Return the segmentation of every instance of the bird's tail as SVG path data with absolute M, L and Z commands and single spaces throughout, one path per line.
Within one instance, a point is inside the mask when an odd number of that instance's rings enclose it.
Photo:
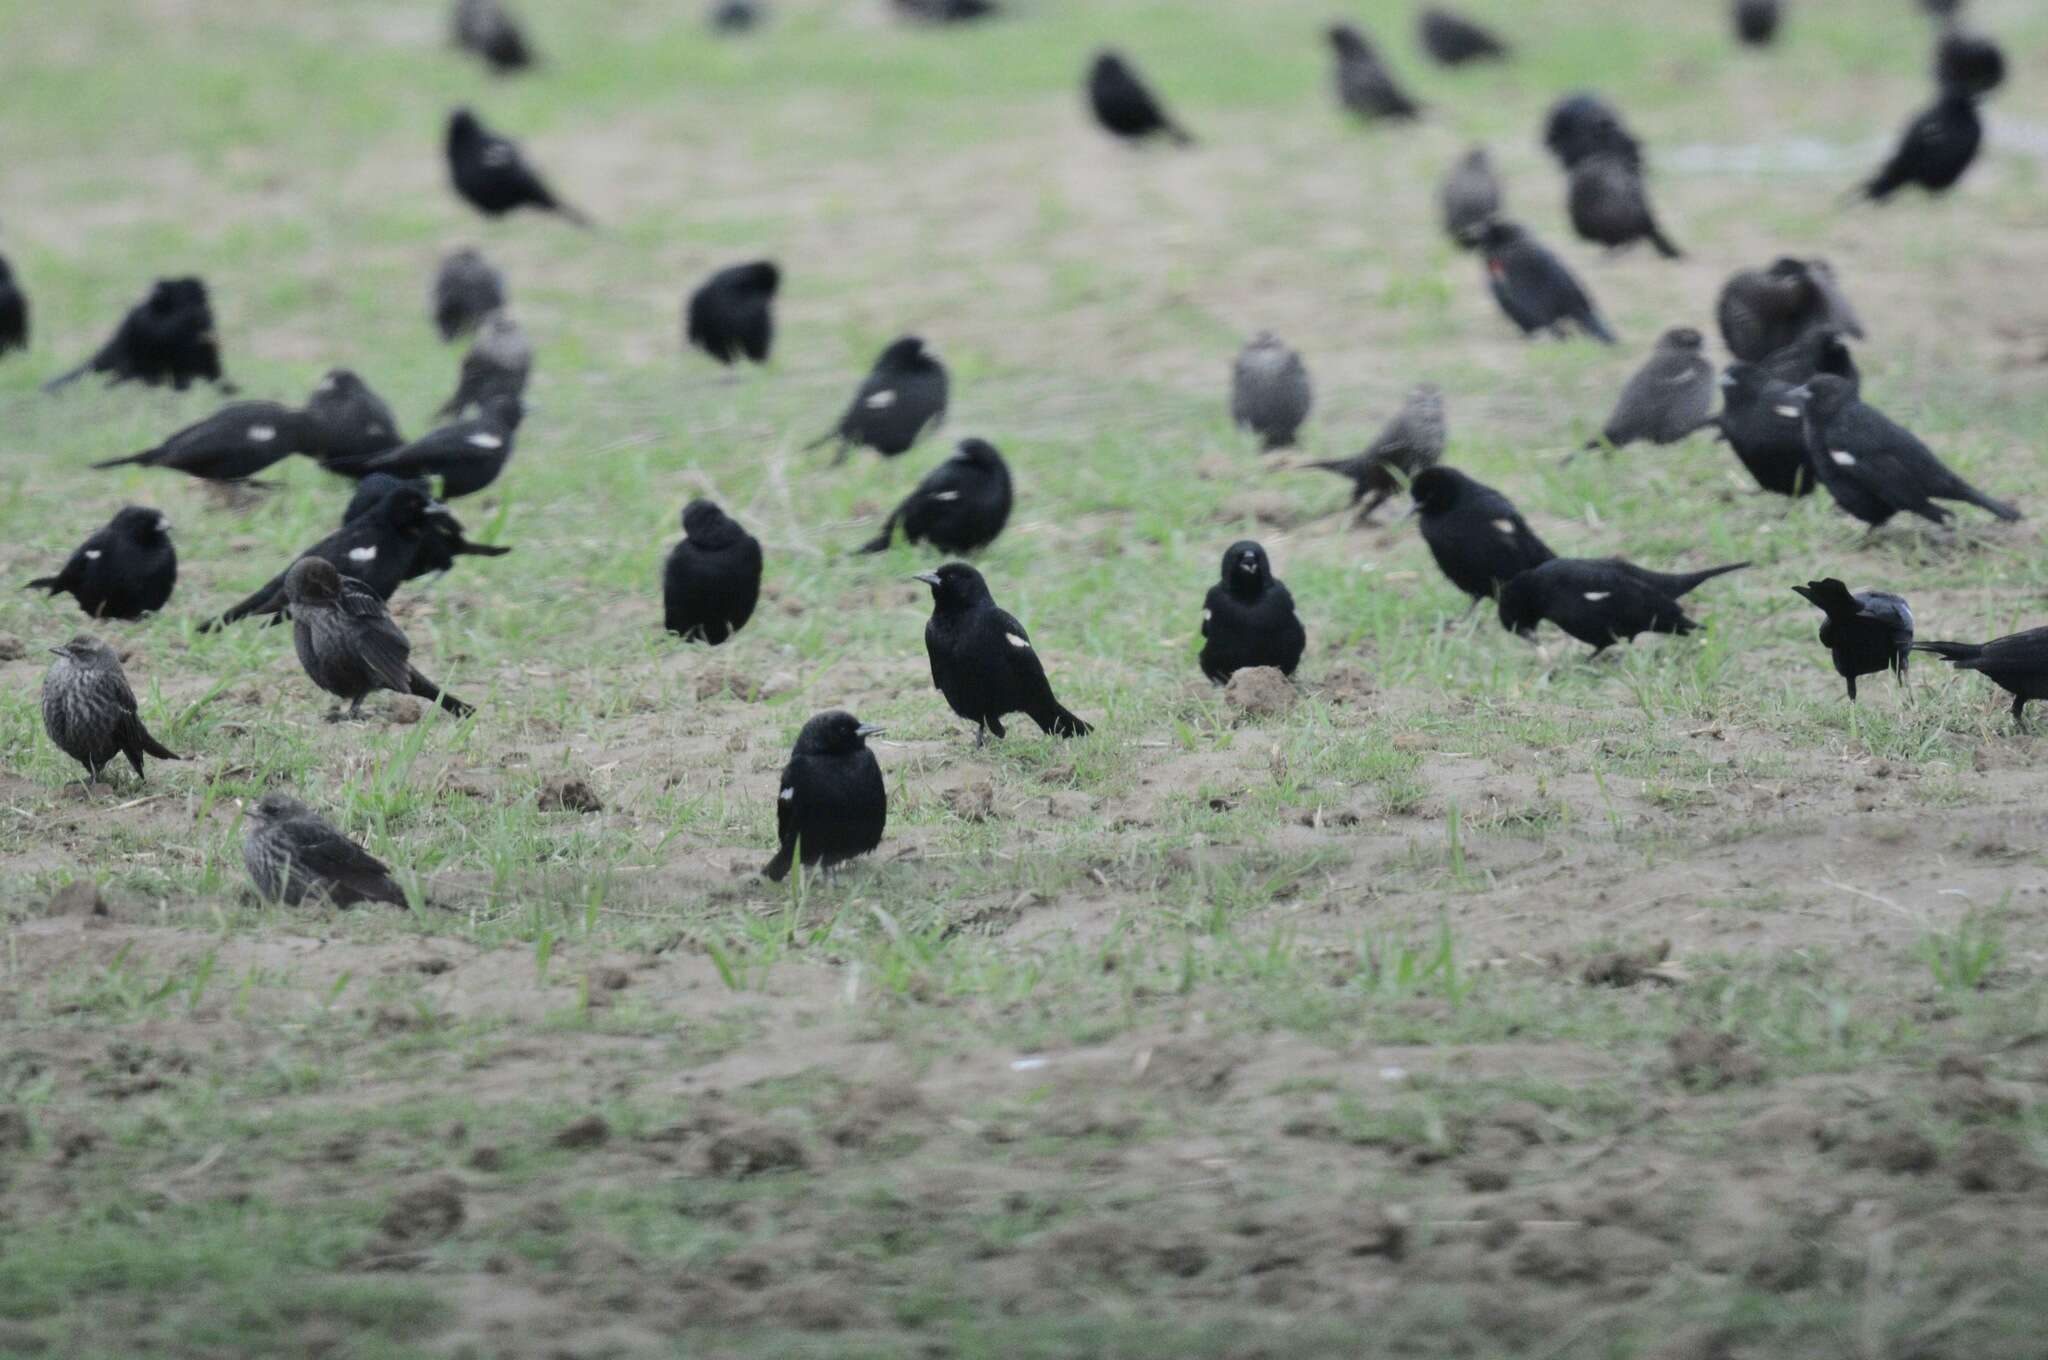
M 553 211 L 574 225 L 587 230 L 595 228 L 595 223 L 589 216 L 571 204 L 557 199 L 552 205 Z
M 1959 494 L 1959 498 L 1993 514 L 2003 521 L 2014 522 L 2024 518 L 2021 512 L 2011 504 L 1989 496 L 1964 483 Z
M 96 462 L 90 465 L 93 469 L 101 470 L 128 465 L 148 464 L 159 451 L 156 447 L 127 456 Z
M 58 576 L 49 576 L 32 580 L 26 583 L 23 588 L 40 588 L 53 595 L 63 589 Z
M 1065 738 L 1087 736 L 1092 730 L 1092 726 L 1054 701 L 1049 713 L 1035 713 L 1031 715 L 1043 731 Z
M 840 426 L 836 426 L 815 439 L 802 446 L 801 452 L 810 452 L 822 447 L 836 439 L 840 440 L 843 452 L 847 441 Z
M 1985 650 L 1985 645 L 1943 641 L 1913 642 L 1909 650 L 1935 654 L 1952 663 L 1959 665 L 1980 659 Z
M 1361 458 L 1320 460 L 1297 465 L 1303 469 L 1324 470 L 1338 475 L 1355 478 L 1363 471 Z
M 1169 121 L 1165 125 L 1165 133 L 1177 146 L 1190 147 L 1197 145 L 1197 139 L 1184 128 L 1177 123 Z
M 46 393 L 54 393 L 76 382 L 92 370 L 92 361 L 88 360 L 75 368 L 46 382 L 41 389 Z
M 900 505 L 896 510 L 892 511 L 876 536 L 861 547 L 858 552 L 862 554 L 874 554 L 886 551 L 892 542 L 902 511 Z
M 226 610 L 217 620 L 202 625 L 200 631 L 211 632 L 232 624 L 248 616 L 259 613 L 278 614 L 284 607 L 283 576 L 281 573 L 240 602 Z
M 443 709 L 458 718 L 466 718 L 475 712 L 474 707 L 445 692 L 416 669 L 410 669 L 409 674 L 409 689 L 411 694 L 422 699 L 436 702 Z
M 495 545 L 474 543 L 464 539 L 459 539 L 449 547 L 451 552 L 456 555 L 472 555 L 488 557 L 498 557 L 506 555 L 513 551 L 510 545 Z
M 134 734 L 137 746 L 147 755 L 164 760 L 182 760 L 181 756 L 170 750 L 151 734 L 139 720 L 134 723 Z
M 1600 342 L 1610 345 L 1618 344 L 1618 338 L 1594 309 L 1589 305 L 1585 309 L 1579 319 L 1584 330 Z
M 1751 561 L 1745 561 L 1718 566 L 1696 572 L 1672 574 L 1671 579 L 1678 588 L 1673 593 L 1675 597 L 1681 597 L 1711 579 L 1746 568 L 1751 565 Z
M 783 842 L 775 855 L 768 864 L 761 869 L 761 875 L 772 882 L 781 882 L 786 878 L 793 865 L 796 848 L 796 839 L 792 838 Z
M 1829 619 L 1839 621 L 1853 618 L 1860 610 L 1847 586 L 1833 577 L 1809 582 L 1806 586 L 1795 586 L 1791 589 L 1823 612 Z
M 1648 225 L 1648 236 L 1653 246 L 1664 259 L 1682 259 L 1684 252 L 1666 236 L 1659 225 L 1653 219 Z

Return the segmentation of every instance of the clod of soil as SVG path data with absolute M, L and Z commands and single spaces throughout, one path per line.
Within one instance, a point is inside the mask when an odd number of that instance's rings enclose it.
M 1341 666 L 1333 669 L 1325 675 L 1317 691 L 1327 702 L 1335 706 L 1358 705 L 1370 700 L 1378 690 L 1369 673 L 1357 667 Z
M 714 1175 L 736 1178 L 804 1169 L 808 1160 L 803 1148 L 796 1138 L 781 1130 L 765 1125 L 732 1127 L 715 1135 L 705 1149 L 706 1164 Z
M 418 723 L 423 715 L 423 706 L 418 699 L 408 695 L 394 695 L 389 698 L 384 707 L 385 718 L 396 725 L 410 725 Z
M 571 812 L 585 814 L 603 812 L 604 805 L 595 791 L 587 781 L 575 776 L 554 776 L 545 781 L 538 794 L 538 808 L 545 812 Z
M 1739 1084 L 1752 1084 L 1762 1080 L 1762 1065 L 1755 1057 L 1744 1050 L 1733 1035 L 1690 1027 L 1673 1036 L 1669 1045 L 1674 1076 L 1681 1084 L 1696 1090 L 1713 1090 Z
M 88 878 L 80 877 L 67 884 L 52 895 L 46 906 L 46 915 L 53 917 L 105 917 L 111 914 L 96 884 Z
M 1897 1129 L 1880 1133 L 1853 1146 L 1849 1153 L 1849 1164 L 1854 1167 L 1871 1167 L 1890 1174 L 1922 1174 L 1934 1168 L 1939 1162 L 1939 1151 L 1928 1138 L 1911 1130 Z
M 1463 1171 L 1462 1178 L 1467 1189 L 1474 1193 L 1493 1193 L 1507 1190 L 1512 1183 L 1512 1173 L 1504 1162 L 1493 1159 L 1486 1159 L 1467 1166 Z
M 0 1152 L 25 1151 L 32 1145 L 33 1137 L 31 1127 L 25 1112 L 16 1106 L 0 1106 Z
M 1254 718 L 1276 716 L 1292 708 L 1297 696 L 1293 685 L 1283 673 L 1274 667 L 1251 667 L 1237 670 L 1226 685 L 1224 695 L 1226 702 L 1247 716 Z
M 1734 1354 L 1732 1338 L 1727 1332 L 1717 1328 L 1687 1328 L 1644 1353 L 1641 1360 L 1733 1360 Z
M 387 1246 L 416 1247 L 443 1241 L 460 1229 L 467 1217 L 461 1183 L 444 1177 L 399 1194 L 379 1224 Z
M 1633 951 L 1613 951 L 1597 954 L 1587 961 L 1581 972 L 1582 981 L 1588 985 L 1620 987 L 1632 987 L 1646 980 L 1665 981 L 1672 980 L 1658 971 L 1667 963 L 1671 950 L 1671 942 L 1667 939 L 1642 949 Z
M 1955 1155 L 1957 1182 L 1963 1190 L 1974 1192 L 2013 1192 L 2027 1189 L 2038 1179 L 2040 1170 L 2018 1137 L 2001 1129 L 1977 1128 L 1966 1133 Z
M 946 789 L 942 795 L 945 805 L 956 815 L 966 821 L 977 823 L 985 822 L 993 817 L 995 805 L 994 790 L 991 783 L 986 780 Z
M 8 1322 L 0 1322 L 0 1355 L 15 1356 L 33 1356 L 47 1353 L 50 1343 L 25 1325 Z
M 763 680 L 721 667 L 711 667 L 698 675 L 695 688 L 696 697 L 700 702 L 723 697 L 729 697 L 750 702 L 758 702 L 783 693 L 791 686 L 791 678 L 778 674 Z
M 1966 1123 L 1992 1123 L 2017 1118 L 2025 1103 L 2023 1096 L 1987 1081 L 1980 1071 L 1973 1073 L 1958 1071 L 1942 1080 L 1934 1105 L 1938 1111 Z
M 1409 1218 L 1404 1210 L 1373 1207 L 1362 1212 L 1355 1223 L 1347 1223 L 1344 1227 L 1345 1251 L 1354 1257 L 1384 1257 L 1390 1260 L 1401 1260 L 1408 1246 Z
M 0 662 L 20 660 L 27 654 L 26 646 L 19 637 L 11 634 L 0 634 Z
M 488 1174 L 495 1173 L 501 1170 L 504 1164 L 504 1155 L 499 1148 L 489 1145 L 476 1147 L 467 1162 L 471 1169 Z
M 561 1130 L 552 1140 L 555 1147 L 572 1150 L 585 1150 L 602 1146 L 609 1141 L 612 1132 L 608 1121 L 598 1114 L 590 1114 L 578 1119 Z

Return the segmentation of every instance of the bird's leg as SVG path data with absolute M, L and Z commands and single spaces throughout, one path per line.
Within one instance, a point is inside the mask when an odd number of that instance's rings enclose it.
M 978 724 L 976 729 L 975 748 L 978 752 L 985 746 L 988 734 L 988 730 L 985 724 Z
M 846 442 L 842 442 L 836 455 L 831 464 L 835 468 L 842 466 L 851 455 L 852 446 Z
M 1461 626 L 1467 622 L 1477 610 L 1481 602 L 1480 597 L 1475 597 L 1468 606 L 1467 610 L 1458 617 L 1457 626 Z
M 2012 714 L 2015 721 L 2016 730 L 2021 733 L 2028 733 L 2029 729 L 2024 715 L 2024 709 L 2028 699 L 2024 696 L 2016 696 L 2012 708 Z

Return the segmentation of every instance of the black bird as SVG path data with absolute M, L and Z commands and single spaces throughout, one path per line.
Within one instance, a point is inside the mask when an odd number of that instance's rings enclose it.
M 1771 377 L 1792 386 L 1797 386 L 1822 373 L 1831 373 L 1849 380 L 1860 389 L 1860 372 L 1852 353 L 1837 330 L 1825 327 L 1808 331 L 1804 336 L 1767 355 L 1758 365 Z
M 1461 249 L 1473 249 L 1485 224 L 1502 213 L 1504 201 L 1502 188 L 1495 174 L 1486 147 L 1473 147 L 1455 164 L 1440 186 L 1439 199 L 1445 231 Z
M 125 755 L 140 781 L 144 774 L 144 755 L 171 760 L 182 759 L 151 735 L 139 715 L 137 702 L 118 657 L 104 642 L 83 633 L 51 652 L 56 658 L 44 677 L 41 699 L 44 728 L 55 745 L 87 768 L 91 783 L 99 781 L 102 771 L 118 757 Z
M 1424 383 L 1412 390 L 1402 408 L 1361 455 L 1349 459 L 1312 462 L 1307 466 L 1344 475 L 1353 481 L 1352 506 L 1369 496 L 1373 498 L 1359 510 L 1358 519 L 1361 523 L 1424 470 L 1437 464 L 1446 445 L 1447 429 L 1442 391 L 1434 384 Z
M 1767 46 L 1774 40 L 1781 21 L 1781 0 L 1734 0 L 1732 7 L 1732 18 L 1739 41 L 1750 46 Z
M 1985 644 L 1946 642 L 1915 643 L 1912 649 L 1937 654 L 1961 669 L 1979 672 L 2015 697 L 2011 711 L 2017 727 L 2025 731 L 2024 705 L 2033 700 L 2048 700 L 2048 626 L 2000 638 Z
M 366 586 L 380 598 L 388 600 L 411 573 L 411 568 L 429 534 L 429 518 L 437 507 L 415 483 L 401 483 L 367 509 L 293 559 L 320 558 Z M 278 615 L 285 609 L 287 571 L 277 575 L 200 630 L 213 631 L 255 614 Z
M 27 349 L 29 341 L 29 307 L 27 298 L 15 278 L 11 265 L 4 256 L 0 256 L 0 355 L 15 349 Z
M 497 74 L 507 74 L 533 65 L 533 55 L 521 26 L 499 0 L 457 0 L 453 15 L 454 38 L 457 46 L 476 54 Z
M 1560 260 L 1517 223 L 1496 219 L 1484 227 L 1478 240 L 1491 290 L 1502 310 L 1527 336 L 1547 331 L 1562 336 L 1573 326 L 1603 343 L 1614 344 L 1617 339 L 1599 315 L 1586 291 Z
M 1714 368 L 1704 353 L 1704 337 L 1696 328 L 1678 326 L 1663 333 L 1651 355 L 1627 382 L 1599 437 L 1588 442 L 1587 449 L 1620 448 L 1643 439 L 1658 445 L 1671 444 L 1710 424 L 1716 387 Z
M 1097 54 L 1089 73 L 1085 91 L 1096 119 L 1108 131 L 1122 139 L 1136 142 L 1162 135 L 1179 145 L 1191 146 L 1195 139 L 1167 114 L 1152 92 L 1120 54 L 1106 50 Z
M 663 573 L 664 617 L 666 631 L 716 647 L 746 625 L 758 602 L 763 569 L 763 555 L 759 542 L 711 501 L 698 498 L 685 507 L 681 518 L 683 536 L 667 556 Z
M 1972 165 L 1982 143 L 1982 124 L 1973 95 L 1966 90 L 1950 88 L 1943 90 L 1935 103 L 1910 121 L 1891 160 L 1856 192 L 1872 201 L 1882 202 L 1904 186 L 1917 185 L 1934 194 L 1950 189 Z
M 1778 379 L 1759 365 L 1740 362 L 1729 366 L 1721 378 L 1722 408 L 1714 423 L 1744 467 L 1764 491 L 1790 497 L 1810 495 L 1817 483 L 1807 451 L 1802 398 L 1796 397 L 1794 386 Z
M 1640 142 L 1627 128 L 1619 112 L 1595 94 L 1581 92 L 1564 97 L 1554 104 L 1546 118 L 1545 145 L 1568 172 L 1586 157 L 1604 153 L 1616 154 L 1632 166 L 1641 167 L 1642 157 Z
M 440 477 L 443 499 L 457 499 L 485 489 L 497 479 L 514 451 L 517 432 L 524 414 L 517 396 L 496 393 L 484 398 L 478 416 L 436 429 L 412 443 L 372 458 L 363 466 L 364 472 L 381 471 L 400 478 Z
M 1920 0 L 1920 8 L 1931 17 L 1942 19 L 1953 18 L 1961 11 L 1963 0 Z
M 913 578 L 931 586 L 934 608 L 924 634 L 934 682 L 955 714 L 977 725 L 977 748 L 992 734 L 1000 740 L 1005 734 L 1002 717 L 1021 710 L 1044 731 L 1063 737 L 1086 736 L 1092 727 L 1059 704 L 1024 627 L 996 605 L 982 575 L 968 564 L 953 562 Z
M 1905 598 L 1888 592 L 1851 592 L 1842 581 L 1830 577 L 1791 589 L 1823 612 L 1826 619 L 1819 631 L 1819 642 L 1830 649 L 1836 672 L 1846 680 L 1849 700 L 1856 701 L 1858 677 L 1893 670 L 1904 685 L 1914 633 L 1914 617 Z
M 1583 239 L 1615 250 L 1641 240 L 1647 240 L 1666 259 L 1681 258 L 1683 253 L 1662 231 L 1650 206 L 1641 168 L 1617 152 L 1603 152 L 1581 158 L 1568 174 L 1567 208 L 1575 232 Z
M 477 250 L 466 247 L 451 253 L 442 260 L 436 275 L 431 298 L 435 325 L 444 341 L 451 341 L 474 330 L 484 318 L 506 306 L 508 299 L 504 275 Z
M 1503 583 L 1555 557 L 1506 497 L 1453 468 L 1438 466 L 1421 471 L 1410 486 L 1423 539 L 1446 578 L 1477 602 L 1496 595 Z
M 1432 58 L 1445 66 L 1458 66 L 1477 60 L 1503 59 L 1509 55 L 1509 46 L 1491 31 L 1464 17 L 1443 8 L 1425 8 L 1418 17 L 1418 31 L 1422 45 Z
M 1232 368 L 1231 413 L 1235 424 L 1259 434 L 1263 449 L 1269 451 L 1292 446 L 1313 402 L 1311 380 L 1300 354 L 1271 333 L 1261 331 L 1238 353 Z
M 1737 359 L 1760 362 L 1818 330 L 1830 330 L 1861 340 L 1864 330 L 1827 260 L 1782 257 L 1763 270 L 1741 270 L 1726 281 L 1717 300 L 1716 316 L 1726 346 Z
M 832 867 L 877 849 L 886 824 L 887 795 L 880 767 L 866 740 L 884 729 L 864 723 L 844 711 L 834 710 L 811 717 L 801 731 L 780 777 L 777 807 L 778 852 L 760 872 L 771 881 L 782 882 L 798 858 L 805 866 Z
M 894 9 L 904 18 L 919 22 L 942 23 L 963 22 L 990 17 L 1000 13 L 1000 7 L 992 0 L 894 0 Z
M 55 391 L 90 373 L 103 374 L 111 385 L 133 380 L 149 385 L 168 385 L 182 391 L 196 379 L 221 384 L 222 370 L 211 308 L 205 284 L 196 277 L 157 280 L 147 298 L 128 312 L 112 337 L 87 362 L 46 384 L 44 391 Z
M 1410 119 L 1421 113 L 1421 107 L 1402 89 L 1371 44 L 1355 26 L 1341 23 L 1328 28 L 1327 35 L 1335 54 L 1335 88 L 1341 106 L 1363 118 Z
M 458 557 L 471 555 L 487 557 L 506 556 L 511 547 L 470 542 L 459 519 L 444 506 L 431 502 L 430 485 L 425 478 L 407 480 L 373 472 L 359 482 L 341 520 L 344 526 L 373 512 L 382 500 L 403 485 L 429 501 L 425 514 L 424 530 L 413 557 L 402 578 L 406 581 L 451 569 Z
M 686 343 L 698 347 L 720 363 L 730 365 L 743 356 L 756 364 L 768 362 L 774 331 L 772 305 L 780 283 L 780 270 L 773 261 L 762 260 L 719 270 L 694 292 L 686 305 L 684 335 Z
M 871 447 L 886 458 L 902 454 L 943 421 L 948 401 L 949 381 L 947 371 L 916 336 L 905 336 L 891 343 L 878 358 L 834 428 L 804 447 L 809 451 L 837 439 L 839 447 L 833 466 L 843 463 L 855 446 Z
M 127 506 L 76 549 L 58 574 L 29 581 L 25 588 L 42 588 L 52 595 L 71 593 L 82 611 L 95 618 L 135 619 L 161 609 L 171 596 L 177 576 L 177 559 L 167 515 L 147 507 Z
M 557 197 L 526 163 L 516 143 L 487 129 L 468 108 L 459 108 L 451 115 L 445 147 L 453 184 L 460 195 L 486 217 L 499 217 L 524 206 L 555 212 L 578 226 L 590 227 L 589 218 Z
M 131 465 L 167 468 L 207 481 L 236 482 L 247 480 L 292 454 L 311 451 L 316 436 L 304 414 L 273 401 L 234 402 L 210 416 L 175 433 L 156 446 L 127 456 L 94 463 L 96 470 Z
M 1539 624 L 1547 619 L 1571 637 L 1594 648 L 1594 656 L 1620 641 L 1631 641 L 1644 631 L 1686 635 L 1700 626 L 1685 614 L 1679 600 L 1702 582 L 1750 565 L 1737 563 L 1685 574 L 1657 573 L 1617 559 L 1552 559 L 1517 576 L 1502 587 L 1498 607 L 1502 627 L 1532 641 Z
M 733 33 L 749 31 L 758 25 L 764 16 L 764 7 L 755 0 L 714 0 L 709 19 L 711 27 L 718 32 Z
M 244 863 L 262 899 L 296 907 L 310 897 L 344 908 L 367 902 L 407 907 L 407 899 L 387 866 L 300 801 L 274 790 L 245 811 Z
M 436 412 L 438 418 L 458 416 L 473 406 L 480 407 L 494 397 L 523 398 L 534 358 L 531 340 L 511 313 L 500 310 L 482 319 L 461 365 L 457 388 Z
M 2010 522 L 2024 517 L 2015 507 L 1980 492 L 1945 466 L 1921 440 L 1860 399 L 1852 383 L 1833 374 L 1822 374 L 1794 393 L 1804 401 L 1807 450 L 1818 479 L 1845 511 L 1876 529 L 1902 510 L 1940 524 L 1952 516 L 1937 500 L 1965 501 Z
M 388 405 L 350 369 L 332 369 L 311 394 L 303 413 L 309 429 L 306 450 L 328 470 L 357 479 L 363 476 L 366 462 L 405 443 L 396 419 Z
M 1201 632 L 1204 642 L 1199 659 L 1204 674 L 1214 683 L 1225 683 L 1240 669 L 1267 665 L 1292 676 L 1306 647 L 1306 635 L 1287 587 L 1274 576 L 1264 547 L 1249 540 L 1232 544 L 1223 556 L 1219 582 L 1208 590 L 1204 603 Z
M 443 691 L 410 663 L 411 643 L 389 614 L 384 598 L 355 578 L 344 576 L 328 560 L 304 556 L 285 573 L 285 593 L 293 626 L 294 648 L 305 672 L 320 689 L 349 702 L 346 720 L 360 719 L 363 699 L 380 689 L 434 701 L 456 717 L 467 717 L 475 709 Z M 345 717 L 337 709 L 328 719 L 339 722 Z
M 1980 97 L 1989 94 L 2003 83 L 2007 62 L 2000 47 L 1989 38 L 1952 27 L 1938 42 L 1936 56 L 1936 77 L 1938 87 Z
M 899 523 L 910 544 L 927 543 L 949 554 L 971 554 L 990 544 L 1003 530 L 1013 506 L 1012 482 L 1007 465 L 996 448 L 982 439 L 971 438 L 961 441 L 956 453 L 930 472 L 886 520 L 877 536 L 859 549 L 863 553 L 880 553 L 889 547 Z

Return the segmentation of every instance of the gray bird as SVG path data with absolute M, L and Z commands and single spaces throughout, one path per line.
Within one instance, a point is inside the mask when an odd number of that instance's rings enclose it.
M 312 455 L 327 469 L 346 476 L 361 477 L 361 466 L 373 458 L 406 443 L 392 409 L 355 373 L 344 368 L 329 371 L 309 398 L 303 412 L 310 431 L 308 442 Z
M 284 578 L 295 648 L 306 674 L 324 691 L 350 702 L 346 720 L 360 719 L 363 699 L 381 689 L 434 701 L 458 718 L 468 716 L 474 708 L 441 690 L 409 663 L 411 643 L 391 617 L 382 599 L 362 582 L 341 575 L 331 562 L 307 556 L 294 563 Z M 336 709 L 328 721 L 342 721 L 344 716 Z
M 533 362 L 533 346 L 525 331 L 509 312 L 501 309 L 483 318 L 462 364 L 457 389 L 436 413 L 440 417 L 454 416 L 495 396 L 523 397 Z
M 1326 34 L 1336 56 L 1335 87 L 1340 103 L 1351 112 L 1365 118 L 1410 119 L 1420 113 L 1420 106 L 1402 90 L 1371 44 L 1355 26 L 1341 23 L 1332 26 Z
M 98 782 L 103 769 L 120 756 L 126 756 L 140 781 L 144 774 L 144 755 L 171 760 L 182 759 L 152 736 L 139 716 L 137 702 L 117 656 L 104 642 L 83 633 L 51 652 L 57 658 L 45 675 L 41 698 L 44 727 L 55 745 L 87 768 L 91 781 Z
M 281 792 L 271 792 L 245 811 L 244 864 L 264 900 L 297 906 L 310 896 L 344 908 L 368 901 L 406 908 L 408 900 L 386 865 L 301 802 Z
M 1501 214 L 1504 204 L 1503 191 L 1492 167 L 1486 147 L 1473 147 L 1455 164 L 1442 182 L 1439 193 L 1445 231 L 1460 248 L 1471 249 L 1476 245 L 1479 233 L 1487 221 Z
M 1644 439 L 1659 446 L 1676 442 L 1709 423 L 1718 380 L 1704 350 L 1704 336 L 1694 327 L 1677 327 L 1663 333 L 1651 355 L 1626 384 L 1599 438 L 1588 442 L 1586 449 L 1619 448 Z
M 1680 259 L 1683 253 L 1661 229 L 1650 206 L 1639 161 L 1617 151 L 1596 153 L 1582 159 L 1569 170 L 1566 208 L 1575 231 L 1582 239 L 1617 250 L 1639 240 L 1648 240 L 1663 258 Z
M 1313 462 L 1307 466 L 1344 475 L 1353 481 L 1352 505 L 1356 505 L 1370 494 L 1371 499 L 1357 512 L 1360 523 L 1369 519 L 1379 506 L 1406 487 L 1418 473 L 1439 463 L 1446 445 L 1447 427 L 1442 391 L 1434 384 L 1424 382 L 1412 390 L 1401 410 L 1363 453 L 1350 459 Z
M 1740 271 L 1727 280 L 1718 299 L 1716 313 L 1725 344 L 1736 358 L 1758 363 L 1817 329 L 1831 329 L 1851 338 L 1863 339 L 1864 330 L 1827 260 L 1782 257 L 1764 269 Z
M 520 25 L 499 0 L 457 0 L 453 15 L 454 40 L 458 46 L 477 55 L 497 74 L 505 74 L 526 68 L 533 64 L 533 53 Z
M 1257 432 L 1266 451 L 1293 446 L 1297 432 L 1313 404 L 1310 378 L 1301 356 L 1272 334 L 1262 331 L 1237 355 L 1232 372 L 1231 414 L 1236 425 Z
M 508 302 L 504 275 L 477 250 L 465 247 L 448 254 L 439 265 L 432 291 L 432 301 L 435 324 L 444 341 L 451 341 L 474 330 L 485 317 L 504 308 Z

